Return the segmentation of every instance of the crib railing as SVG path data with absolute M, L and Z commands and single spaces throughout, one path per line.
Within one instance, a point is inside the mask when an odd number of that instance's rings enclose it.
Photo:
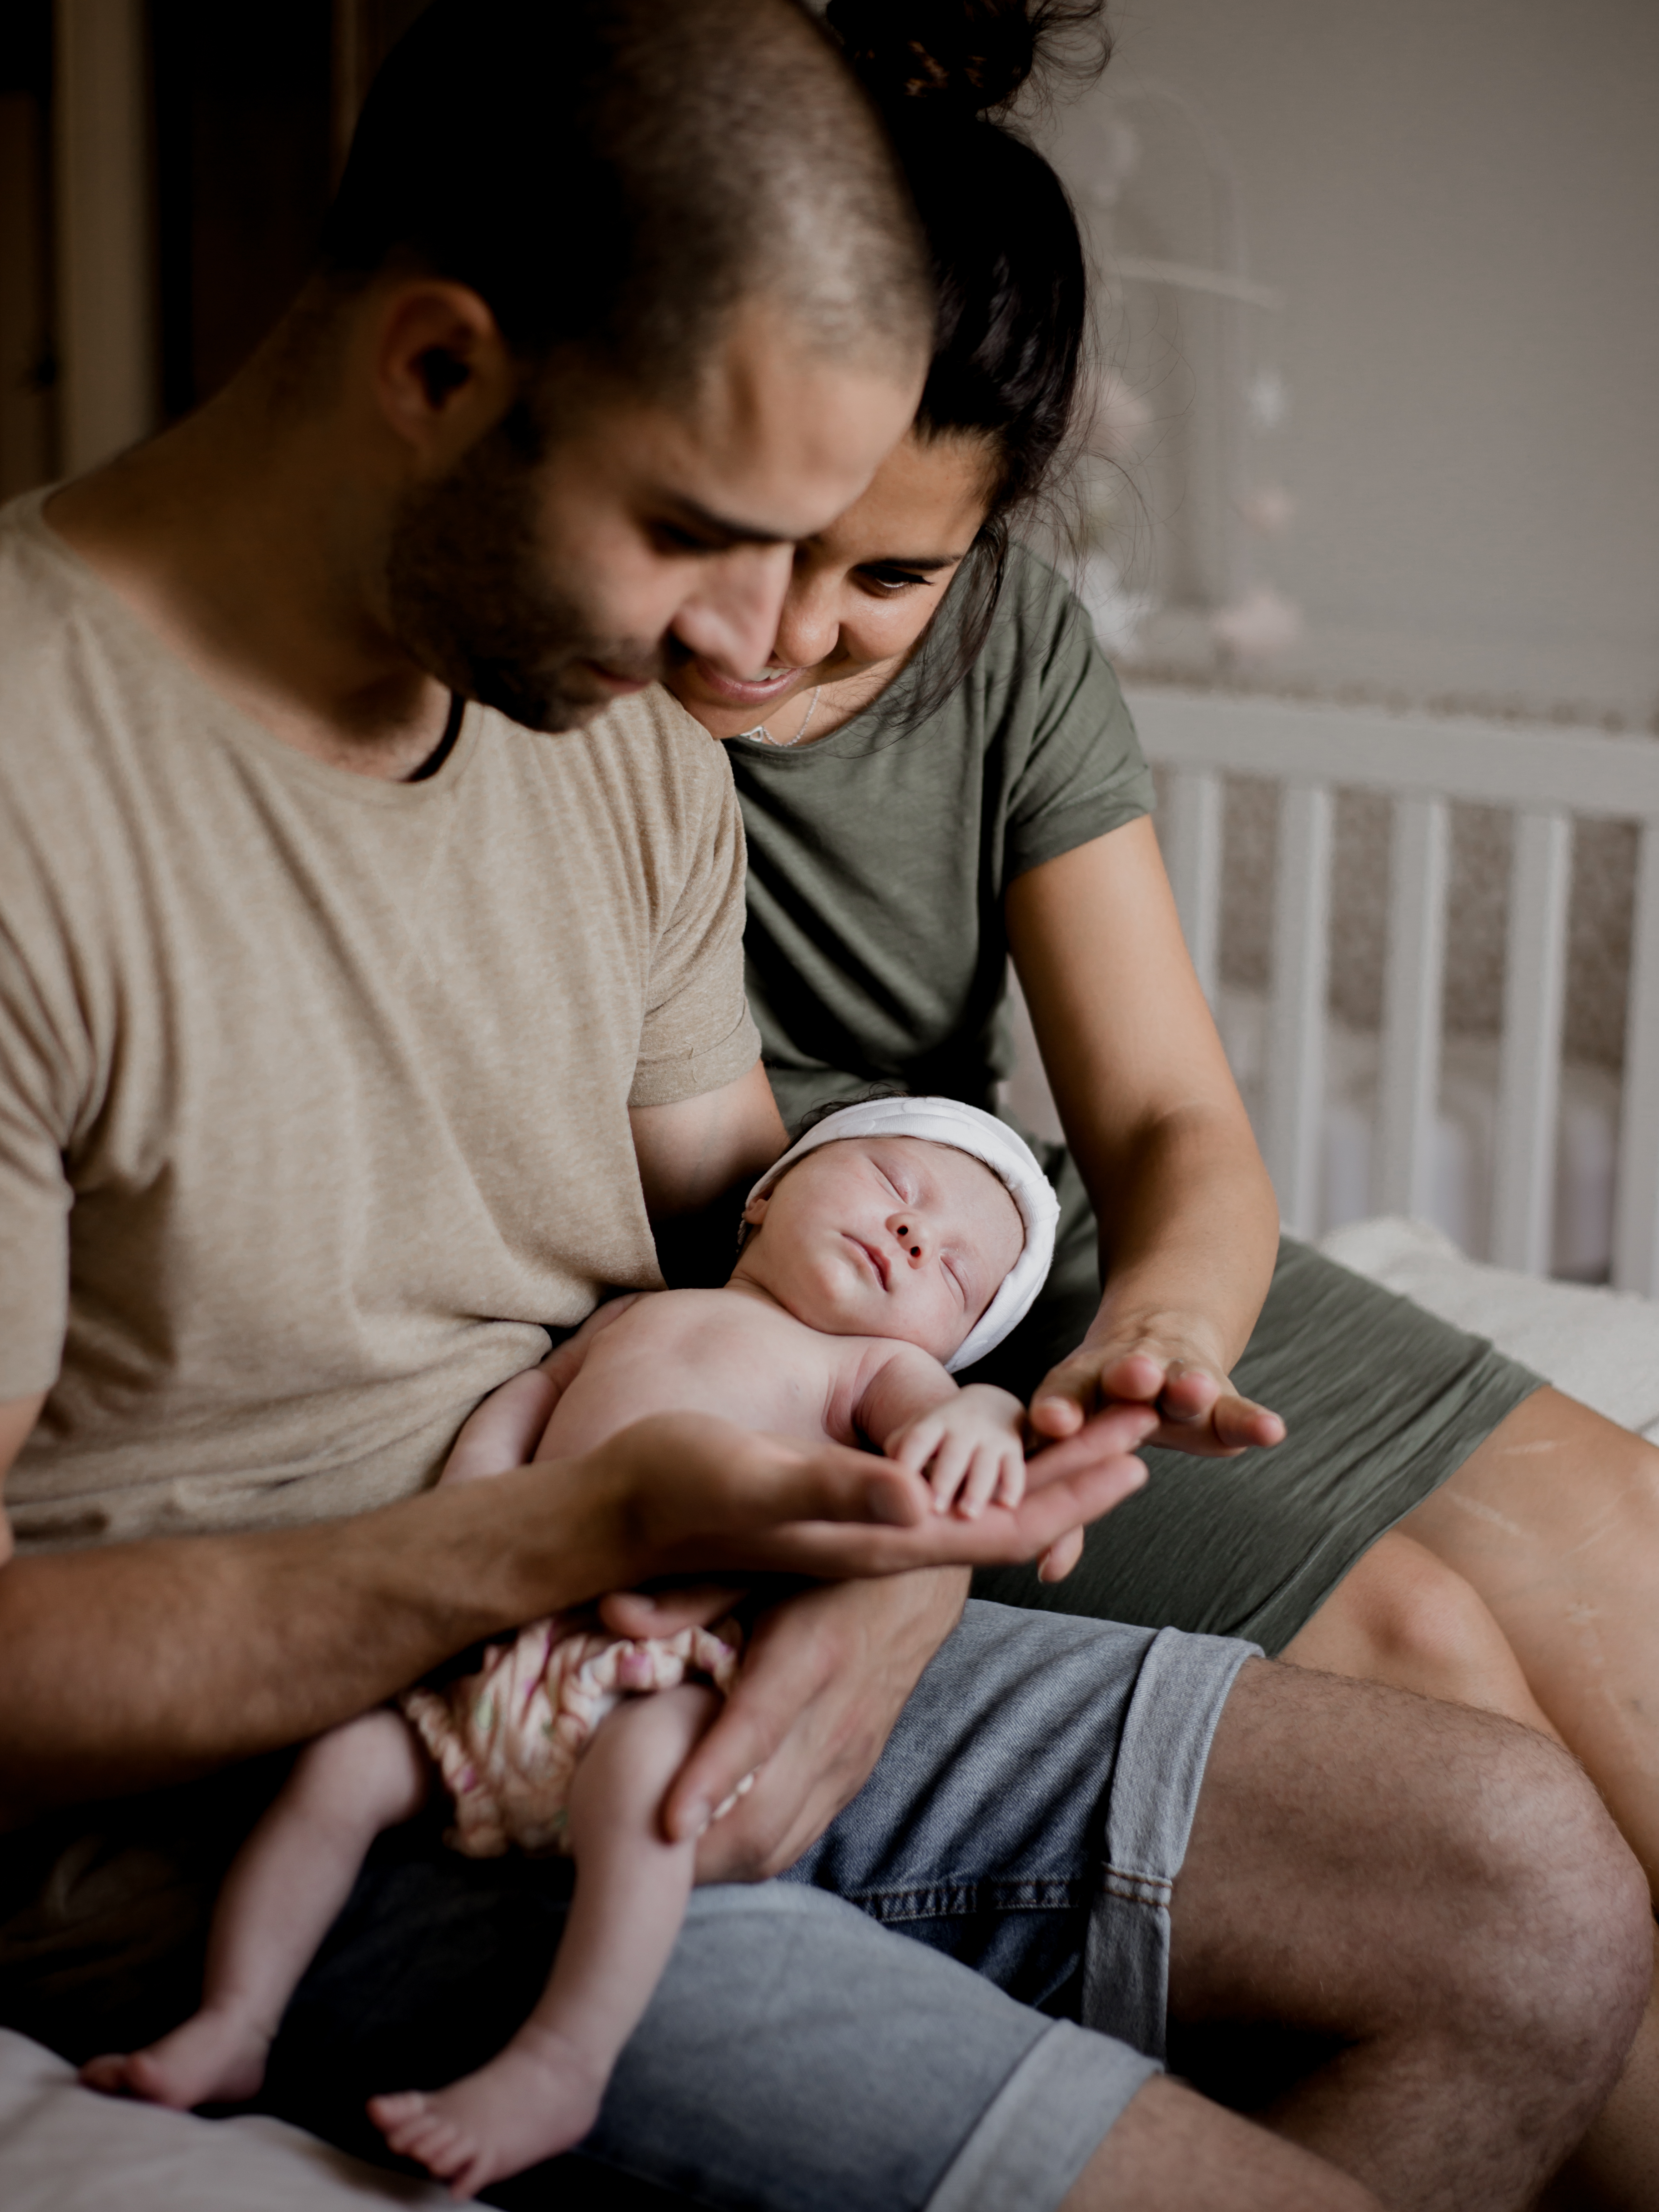
M 1307 1234 L 1316 1226 L 1324 1080 L 1334 795 L 1340 787 L 1387 794 L 1394 805 L 1373 1209 L 1426 1215 L 1440 1064 L 1451 802 L 1464 799 L 1515 815 L 1492 1194 L 1492 1257 L 1500 1264 L 1541 1275 L 1549 1264 L 1574 816 L 1636 823 L 1639 843 L 1617 1171 L 1613 1278 L 1616 1286 L 1659 1296 L 1659 743 L 1584 728 L 1549 728 L 1285 702 L 1159 686 L 1130 686 L 1128 698 L 1150 759 L 1170 775 L 1160 833 L 1190 951 L 1212 1005 L 1218 981 L 1224 777 L 1231 771 L 1280 783 L 1262 1145 L 1287 1226 Z

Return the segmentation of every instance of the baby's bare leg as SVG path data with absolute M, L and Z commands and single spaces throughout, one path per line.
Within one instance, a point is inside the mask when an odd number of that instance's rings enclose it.
M 370 1844 L 381 1830 L 412 1815 L 427 1796 L 430 1769 L 412 1731 L 398 1714 L 379 1709 L 334 1730 L 305 1747 L 287 1784 L 234 1861 L 218 1900 L 209 1944 L 202 2006 L 191 2019 L 146 2050 L 93 2059 L 82 2071 L 82 2081 L 106 2093 L 134 2095 L 183 2110 L 204 2102 L 235 2101 L 255 2094 L 263 2081 L 268 2050 L 292 1991 L 345 1901 Z
M 408 2092 L 372 2099 L 368 2109 L 392 2148 L 450 2181 L 458 2199 L 573 2146 L 591 2131 L 615 2060 L 646 2008 L 678 1933 L 693 1876 L 695 1843 L 669 1844 L 660 1832 L 660 1810 L 669 1784 L 720 1705 L 713 1691 L 688 1685 L 624 1703 L 603 1722 L 572 1781 L 569 1833 L 577 1869 L 576 1888 L 551 1978 L 535 2010 L 499 2056 L 473 2075 L 436 2093 Z

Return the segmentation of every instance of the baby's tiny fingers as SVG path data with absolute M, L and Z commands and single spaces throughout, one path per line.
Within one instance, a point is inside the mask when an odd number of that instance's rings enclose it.
M 960 1504 L 960 1510 L 971 1516 L 977 1515 L 996 1493 L 1000 1469 L 998 1447 L 982 1443 L 974 1450 Z
M 888 1455 L 914 1473 L 922 1473 L 937 1448 L 943 1434 L 943 1423 L 930 1418 L 915 1423 L 901 1435 L 896 1445 L 889 1445 Z
M 971 1440 L 945 1433 L 933 1464 L 929 1478 L 937 1502 L 937 1510 L 942 1512 L 949 1510 L 953 1502 L 957 1502 L 971 1464 L 973 1447 Z
M 1017 1506 L 1024 1497 L 1026 1485 L 1026 1471 L 1024 1455 L 1017 1449 L 1005 1449 L 1001 1454 L 996 1492 L 997 1502 L 1009 1507 Z

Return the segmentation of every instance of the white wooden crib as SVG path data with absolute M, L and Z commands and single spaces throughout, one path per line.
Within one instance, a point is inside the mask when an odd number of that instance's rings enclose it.
M 1269 1010 L 1260 1134 L 1287 1226 L 1305 1234 L 1315 1231 L 1324 1102 L 1334 803 L 1338 788 L 1386 794 L 1393 809 L 1387 951 L 1370 1203 L 1374 1213 L 1425 1217 L 1441 1058 L 1451 803 L 1463 800 L 1511 811 L 1515 823 L 1492 1191 L 1492 1258 L 1503 1267 L 1540 1276 L 1549 1267 L 1574 817 L 1613 818 L 1638 825 L 1639 848 L 1616 1171 L 1613 1279 L 1619 1289 L 1659 1296 L 1659 744 L 1646 738 L 1267 699 L 1156 685 L 1127 687 L 1148 757 L 1170 777 L 1159 830 L 1190 951 L 1212 1005 L 1219 984 L 1224 780 L 1229 773 L 1272 780 L 1280 785 Z

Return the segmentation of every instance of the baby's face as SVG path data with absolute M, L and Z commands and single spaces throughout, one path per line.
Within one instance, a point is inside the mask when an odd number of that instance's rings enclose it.
M 908 1137 L 858 1137 L 825 1143 L 790 1169 L 767 1199 L 752 1201 L 744 1216 L 753 1227 L 732 1279 L 753 1282 L 806 1325 L 830 1334 L 883 1336 L 910 1341 L 947 1361 L 988 1306 L 1024 1248 L 1024 1226 L 1015 1202 L 999 1178 L 975 1158 L 945 1146 Z

